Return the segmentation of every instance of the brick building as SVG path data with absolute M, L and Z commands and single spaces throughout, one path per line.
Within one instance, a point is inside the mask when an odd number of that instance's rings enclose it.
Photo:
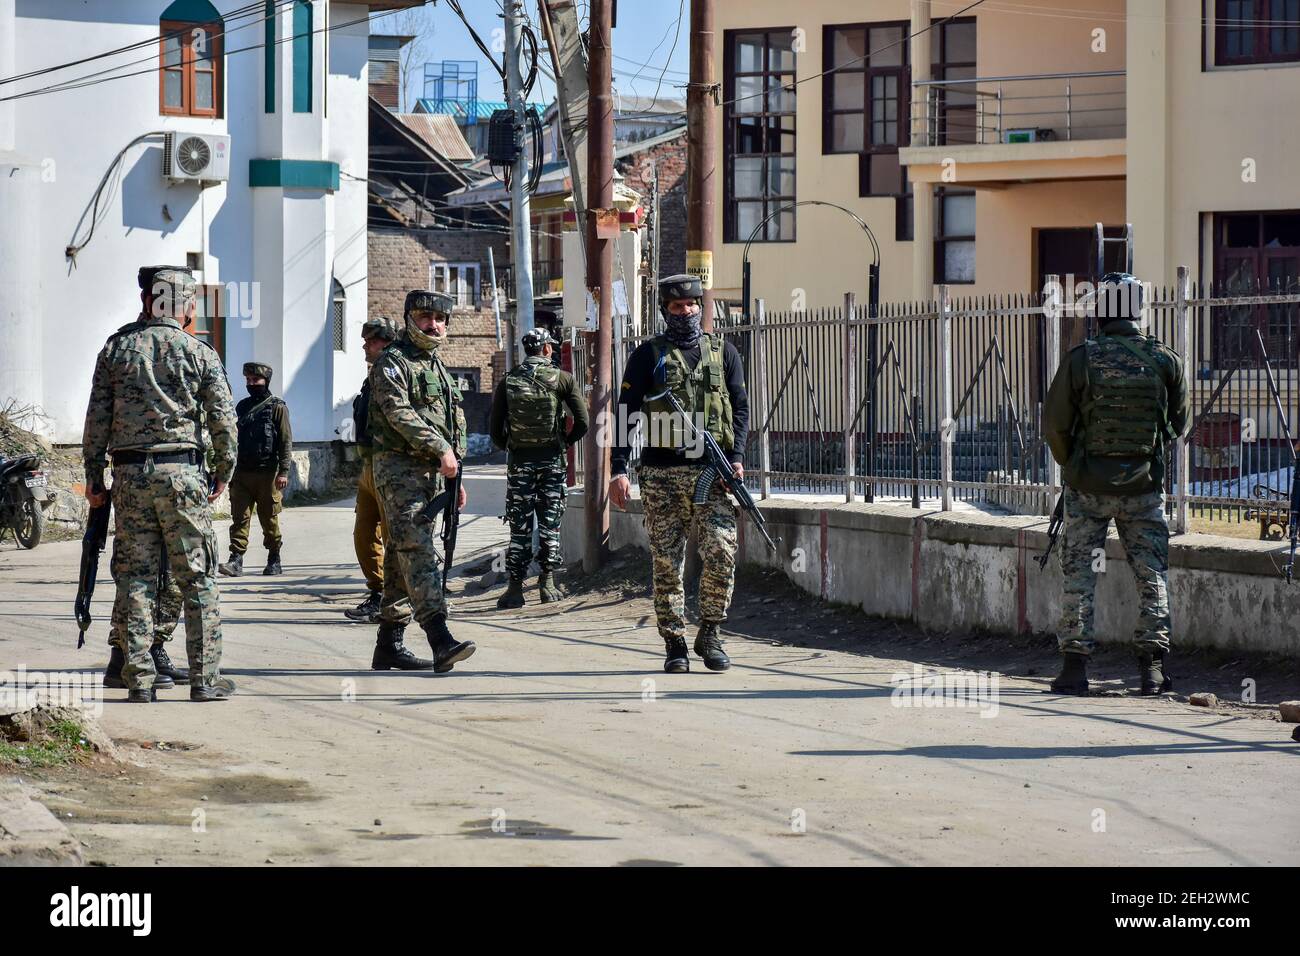
M 623 178 L 623 184 L 639 194 L 643 205 L 649 212 L 654 171 L 657 171 L 660 200 L 660 275 L 671 275 L 685 272 L 687 204 L 687 127 L 681 126 L 655 137 L 617 149 L 615 166 Z

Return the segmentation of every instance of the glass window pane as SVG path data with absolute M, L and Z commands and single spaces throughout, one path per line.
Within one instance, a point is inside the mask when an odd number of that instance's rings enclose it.
M 180 36 L 176 35 L 164 37 L 163 46 L 163 67 L 170 67 L 180 66 L 182 62 L 182 49 Z
M 769 195 L 784 197 L 793 197 L 795 193 L 795 161 L 793 158 L 768 160 L 768 185 Z
M 755 35 L 744 35 L 736 37 L 736 48 L 735 67 L 737 72 L 760 72 L 763 68 L 763 37 L 760 33 Z
M 864 105 L 864 73 L 838 73 L 833 75 L 832 82 L 832 99 L 831 108 L 836 110 L 855 109 L 862 109 Z
M 945 102 L 951 106 L 973 106 L 975 102 L 977 84 L 960 84 L 944 87 Z M 960 67 L 958 68 L 945 68 L 943 79 L 953 80 L 964 79 L 974 79 L 976 74 L 975 67 Z M 1027 109 L 1047 109 L 1042 106 L 1031 106 Z
M 795 55 L 793 51 L 793 34 L 784 32 L 779 32 L 768 35 L 768 64 L 767 69 L 772 72 L 795 72 Z
M 869 155 L 869 186 L 871 195 L 898 195 L 903 193 L 901 172 L 902 168 L 897 153 L 881 153 Z
M 737 198 L 754 198 L 762 196 L 762 180 L 763 160 L 759 158 L 736 158 L 734 162 L 734 193 Z
M 183 108 L 182 89 L 182 72 L 175 70 L 169 70 L 164 73 L 164 102 L 167 107 L 176 108 Z
M 977 58 L 976 51 L 976 25 L 973 21 L 969 23 L 953 23 L 945 26 L 945 62 L 975 62 Z
M 757 117 L 738 121 L 736 125 L 735 150 L 737 154 L 753 154 L 762 152 L 762 127 Z
M 975 243 L 971 241 L 950 241 L 943 244 L 943 274 L 946 282 L 973 282 L 975 278 Z
M 942 220 L 943 236 L 957 236 L 976 235 L 975 197 L 972 193 L 964 195 L 946 195 L 943 198 Z
M 789 210 L 772 216 L 765 228 L 766 238 L 771 241 L 786 240 L 791 240 L 795 239 L 794 226 L 794 210 Z M 780 203 L 773 203 L 768 205 L 768 213 L 772 214 L 784 204 Z
M 836 151 L 855 152 L 862 151 L 864 144 L 864 130 L 862 114 L 837 114 L 832 117 L 831 136 L 831 148 Z
M 779 138 L 774 138 L 774 141 L 770 144 L 772 152 L 787 155 L 793 155 L 796 150 L 796 137 L 793 130 L 780 129 Z
M 868 49 L 870 60 L 869 65 L 873 68 L 887 66 L 902 66 L 905 48 L 903 27 L 879 27 L 871 29 Z
M 1263 245 L 1268 248 L 1291 247 L 1300 247 L 1300 215 L 1292 213 L 1290 214 L 1266 214 L 1263 218 Z
M 862 61 L 866 54 L 865 35 L 865 29 L 836 29 L 833 34 L 832 48 L 833 64 L 837 66 L 851 63 L 860 68 L 864 65 Z
M 192 47 L 193 57 L 196 61 L 200 60 L 211 61 L 213 54 L 212 46 L 213 38 L 205 28 L 197 27 L 190 30 L 186 37 L 186 42 Z
M 1231 215 L 1223 217 L 1224 229 L 1224 246 L 1231 248 L 1256 248 L 1259 243 L 1259 217 L 1255 215 Z
M 738 202 L 737 207 L 737 240 L 745 242 L 761 220 L 763 215 L 762 210 L 763 206 L 762 202 Z
M 780 80 L 773 78 L 769 78 L 768 87 L 768 111 L 775 113 L 794 113 L 796 104 L 796 95 L 794 89 L 782 85 Z
M 214 87 L 213 80 L 215 75 L 211 72 L 196 72 L 195 77 L 195 109 L 213 110 L 213 91 Z
M 764 108 L 764 82 L 763 77 L 737 77 L 735 81 L 735 92 L 733 108 L 735 113 L 744 114 L 762 112 Z

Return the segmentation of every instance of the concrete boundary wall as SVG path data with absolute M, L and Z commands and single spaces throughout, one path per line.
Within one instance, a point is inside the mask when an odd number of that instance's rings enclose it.
M 911 620 L 927 628 L 1016 634 L 1055 631 L 1061 610 L 1062 574 L 1055 554 L 1043 571 L 1034 560 L 1047 546 L 1047 518 L 917 510 L 895 505 L 772 499 L 761 504 L 771 535 L 779 539 L 780 555 L 771 555 L 746 519 L 740 523 L 741 557 L 746 562 L 783 569 L 791 582 L 823 599 L 857 606 L 869 614 Z M 1279 573 L 1287 552 L 1282 544 L 1199 534 L 1176 536 L 1171 541 L 1170 597 L 1175 646 L 1213 647 L 1300 656 L 1300 582 L 1289 586 Z M 1106 571 L 1099 576 L 1095 625 L 1099 642 L 1124 644 L 1132 639 L 1138 613 L 1135 582 L 1113 528 L 1106 544 Z M 630 546 L 648 550 L 640 499 L 635 496 L 624 513 L 611 508 L 611 546 L 615 551 Z M 562 536 L 564 552 L 570 562 L 581 558 L 584 517 L 581 489 L 570 489 Z

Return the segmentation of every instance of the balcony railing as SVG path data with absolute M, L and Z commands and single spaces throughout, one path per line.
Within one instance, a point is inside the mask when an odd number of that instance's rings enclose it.
M 1121 138 L 1125 135 L 1125 71 L 1084 72 L 919 81 L 913 83 L 911 127 L 911 146 L 923 146 L 1085 140 Z

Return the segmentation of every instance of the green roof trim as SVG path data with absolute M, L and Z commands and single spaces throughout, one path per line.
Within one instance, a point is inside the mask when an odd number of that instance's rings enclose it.
M 340 184 L 340 167 L 336 162 L 280 159 L 250 159 L 249 180 L 250 187 L 272 187 L 337 191 Z
M 207 0 L 176 0 L 166 8 L 160 17 L 160 21 L 176 21 L 204 23 L 222 21 L 222 17 L 218 10 Z

